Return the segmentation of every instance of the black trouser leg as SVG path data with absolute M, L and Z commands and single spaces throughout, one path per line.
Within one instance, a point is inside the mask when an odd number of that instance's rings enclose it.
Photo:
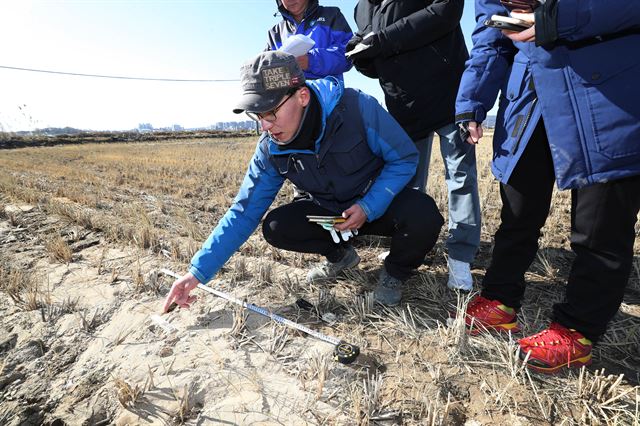
M 359 231 L 359 235 L 376 235 L 392 237 L 390 254 L 385 261 L 385 266 L 389 274 L 401 280 L 407 279 L 413 270 L 420 266 L 427 252 L 431 250 L 435 244 L 444 221 L 434 201 L 428 196 L 412 189 L 405 188 L 393 200 L 385 213 L 373 222 L 366 222 Z M 319 226 L 307 221 L 306 215 L 335 215 L 335 213 L 322 208 L 311 201 L 301 200 L 274 209 L 265 218 L 263 224 L 263 234 L 269 243 L 279 248 L 292 251 L 325 255 L 329 261 L 334 262 L 339 260 L 342 254 L 340 246 L 332 241 L 330 233 Z
M 343 254 L 340 244 L 333 242 L 330 233 L 319 225 L 308 221 L 306 215 L 317 215 L 332 216 L 336 213 L 319 206 L 310 200 L 303 199 L 282 206 L 270 211 L 264 219 L 262 228 L 265 240 L 270 244 L 278 248 L 291 251 L 307 253 L 314 253 L 326 256 L 330 262 L 336 262 L 340 260 Z
M 567 327 L 576 329 L 590 339 L 595 341 L 605 332 L 606 326 L 617 311 L 623 299 L 624 290 L 627 285 L 632 266 L 635 235 L 635 226 L 640 205 L 640 175 L 635 177 L 594 185 L 572 191 L 572 223 L 571 246 L 576 255 L 568 280 L 567 287 L 566 301 L 555 305 L 554 312 L 555 320 Z
M 484 277 L 482 295 L 488 299 L 497 300 L 510 307 L 519 308 L 525 289 L 524 275 L 536 256 L 540 231 L 548 215 L 555 177 L 550 151 L 542 120 L 540 120 L 508 183 L 499 185 L 502 201 L 501 222 L 494 238 L 494 246 L 491 263 Z
M 444 220 L 432 198 L 416 189 L 405 188 L 395 197 L 384 214 L 375 221 L 366 223 L 359 232 L 363 235 L 379 235 L 391 237 L 390 253 L 385 260 L 385 268 L 390 275 L 403 281 L 410 277 L 412 272 L 422 264 L 426 255 L 433 247 L 437 241 Z

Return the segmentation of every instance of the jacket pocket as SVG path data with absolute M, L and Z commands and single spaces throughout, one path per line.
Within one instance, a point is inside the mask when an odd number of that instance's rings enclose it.
M 599 42 L 595 40 L 592 44 L 586 44 L 578 48 L 569 50 L 569 59 L 574 74 L 579 82 L 586 85 L 599 85 L 604 83 L 619 74 L 627 70 L 640 64 L 640 48 L 640 34 L 638 35 L 630 35 Z
M 584 93 L 583 101 L 577 100 L 590 119 L 590 126 L 595 144 L 589 148 L 610 159 L 619 159 L 640 154 L 640 105 L 638 98 L 638 75 L 640 75 L 640 62 L 634 66 L 623 71 L 615 73 L 616 78 L 609 78 L 597 85 L 583 85 L 581 89 Z
M 347 176 L 355 173 L 366 166 L 366 159 L 372 155 L 372 154 L 366 142 L 360 139 L 351 140 L 355 143 L 346 144 L 334 150 L 330 154 L 338 169 L 342 174 Z
M 381 160 L 372 153 L 366 141 L 361 138 L 352 138 L 349 143 L 343 145 L 338 149 L 334 149 L 328 156 L 326 166 L 328 170 L 334 170 L 329 176 L 335 199 L 341 202 L 346 202 L 362 196 L 367 188 L 375 177 L 376 171 Z
M 525 84 L 525 78 L 527 74 L 527 64 L 522 63 L 518 62 L 514 62 L 512 66 L 511 72 L 506 86 L 504 95 L 509 101 L 513 101 L 520 97 L 524 88 Z
M 567 74 L 575 91 L 577 105 L 585 121 L 584 130 L 587 134 L 586 141 L 589 151 L 597 153 L 610 160 L 619 159 L 640 154 L 640 110 L 638 80 L 640 73 L 640 49 L 640 35 L 628 35 L 589 44 L 584 44 L 577 48 L 569 50 L 568 55 L 571 67 Z
M 504 139 L 500 144 L 500 153 L 503 155 L 514 155 L 522 145 L 521 141 L 525 132 L 530 125 L 530 119 L 535 107 L 535 102 L 536 94 L 531 81 L 531 74 L 526 63 L 518 62 L 514 62 L 510 73 L 506 83 L 502 89 L 502 95 L 500 105 L 500 109 L 504 111 L 504 116 L 499 116 L 503 121 L 506 132 L 504 135 Z

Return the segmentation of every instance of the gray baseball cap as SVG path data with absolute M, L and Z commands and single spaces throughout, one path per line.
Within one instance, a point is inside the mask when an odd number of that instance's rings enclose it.
M 237 114 L 244 111 L 261 113 L 274 109 L 278 104 L 291 89 L 304 86 L 305 76 L 293 55 L 276 50 L 263 52 L 247 62 L 241 68 L 241 83 L 243 94 L 233 111 Z

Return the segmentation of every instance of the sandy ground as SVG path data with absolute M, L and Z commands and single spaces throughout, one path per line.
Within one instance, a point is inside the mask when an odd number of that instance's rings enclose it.
M 303 390 L 299 376 L 304 375 L 311 358 L 322 360 L 330 356 L 333 346 L 286 330 L 255 314 L 249 314 L 245 328 L 251 331 L 250 335 L 229 336 L 233 324 L 234 308 L 224 300 L 201 293 L 201 300 L 190 311 L 178 310 L 162 317 L 175 330 L 167 332 L 150 318 L 160 310 L 162 297 L 135 289 L 135 271 L 146 271 L 146 286 L 150 280 L 163 295 L 172 280 L 154 276 L 153 271 L 168 265 L 163 259 L 128 248 L 110 246 L 102 241 L 74 253 L 75 261 L 67 265 L 52 262 L 42 253 L 43 247 L 35 243 L 31 230 L 12 227 L 7 221 L 1 221 L 0 234 L 4 255 L 10 258 L 14 267 L 27 269 L 37 276 L 41 297 L 48 300 L 47 307 L 26 312 L 5 297 L 0 303 L 1 354 L 3 358 L 0 417 L 4 424 L 59 422 L 70 424 L 161 424 L 193 420 L 224 424 L 259 424 L 263 423 L 304 424 L 314 418 L 310 411 L 329 418 L 340 403 L 341 389 L 324 388 L 323 393 L 335 395 L 318 402 L 315 388 Z M 49 220 L 30 205 L 8 207 L 19 214 L 32 217 L 32 227 L 46 227 Z M 288 342 L 285 350 L 265 346 L 274 333 L 281 333 Z M 299 316 L 300 312 L 291 306 L 281 309 L 280 314 Z M 332 374 L 355 368 L 331 364 Z M 336 422 L 347 421 L 337 412 L 333 418 Z M 240 289 L 233 294 L 240 298 L 246 296 Z M 123 408 L 118 395 L 129 407 Z
M 441 347 L 451 333 L 435 321 L 423 325 L 400 310 L 395 323 L 381 322 L 379 333 L 364 333 L 364 328 L 343 324 L 332 326 L 295 306 L 295 296 L 275 288 L 266 293 L 265 285 L 246 278 L 231 285 L 227 278 L 213 282 L 218 288 L 272 309 L 277 313 L 321 331 L 363 345 L 364 354 L 356 363 L 346 367 L 331 360 L 332 346 L 271 322 L 255 313 L 244 316 L 230 303 L 200 291 L 200 300 L 189 310 L 177 310 L 162 317 L 163 327 L 153 320 L 172 281 L 156 273 L 161 267 L 180 271 L 185 266 L 140 249 L 106 242 L 102 236 L 42 212 L 35 206 L 8 204 L 0 224 L 0 241 L 5 280 L 8 270 L 26 272 L 32 279 L 19 304 L 3 293 L 0 304 L 0 424 L 102 425 L 231 424 L 358 424 L 361 412 L 373 413 L 367 420 L 379 424 L 540 424 L 541 418 L 553 418 L 553 402 L 535 402 L 526 386 L 484 359 L 497 359 L 500 353 L 482 349 L 483 358 L 460 364 L 451 363 L 451 353 Z M 53 227 L 69 238 L 74 260 L 66 264 L 50 259 L 43 238 Z M 640 365 L 638 353 L 614 365 L 633 379 L 634 366 Z M 632 325 L 637 323 L 638 303 L 624 305 L 622 315 L 628 315 Z M 398 323 L 405 327 L 402 334 L 416 336 L 403 343 L 393 337 Z M 288 265 L 286 272 L 293 279 L 302 279 L 305 271 Z M 380 372 L 400 386 L 381 388 Z M 246 257 L 249 268 L 256 268 L 262 260 Z M 550 412 L 536 418 L 536 403 Z M 550 387 L 565 386 L 568 382 L 539 382 Z M 425 265 L 426 276 L 444 280 Z M 285 272 L 276 266 L 271 273 L 280 279 Z M 414 307 L 433 302 L 415 299 Z M 431 334 L 421 334 L 424 327 L 433 327 Z M 522 400 L 522 411 L 511 409 Z

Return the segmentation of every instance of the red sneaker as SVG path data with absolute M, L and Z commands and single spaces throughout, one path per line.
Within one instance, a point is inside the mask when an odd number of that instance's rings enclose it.
M 504 332 L 510 331 L 513 333 L 520 331 L 516 318 L 515 310 L 503 304 L 496 300 L 490 300 L 480 296 L 475 296 L 469 303 L 466 310 L 465 322 L 470 334 L 475 335 L 487 330 L 492 330 Z
M 553 374 L 564 368 L 577 368 L 592 363 L 592 342 L 576 330 L 567 328 L 555 322 L 550 324 L 549 328 L 531 336 L 526 337 L 519 340 L 521 358 L 524 359 L 529 352 L 530 354 L 526 365 L 532 370 L 549 374 Z

